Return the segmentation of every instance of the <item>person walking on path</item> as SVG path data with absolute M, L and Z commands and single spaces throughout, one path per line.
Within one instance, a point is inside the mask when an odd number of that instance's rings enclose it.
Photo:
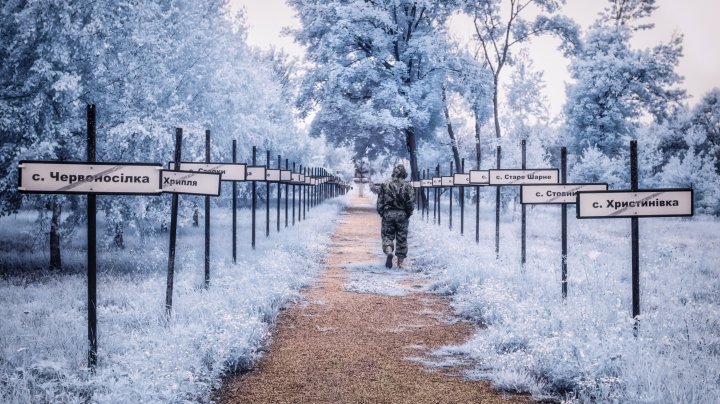
M 403 262 L 407 255 L 408 248 L 407 239 L 409 219 L 415 209 L 415 193 L 412 185 L 405 181 L 408 172 L 402 164 L 398 164 L 393 170 L 392 178 L 382 184 L 378 192 L 377 211 L 382 218 L 381 231 L 383 253 L 387 255 L 385 266 L 392 269 L 393 248 L 394 246 L 398 267 L 402 268 Z

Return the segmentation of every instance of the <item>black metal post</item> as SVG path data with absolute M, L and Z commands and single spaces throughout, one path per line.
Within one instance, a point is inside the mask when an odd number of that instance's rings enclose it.
M 460 228 L 460 232 L 462 236 L 464 233 L 464 203 L 465 201 L 464 186 L 460 186 L 459 191 L 460 214 L 460 221 L 461 219 Z M 464 174 L 464 165 L 465 159 L 463 158 L 462 157 L 461 162 L 460 172 Z
M 306 218 L 306 214 L 308 207 L 308 189 L 307 182 L 306 182 L 304 187 L 303 198 L 303 220 L 307 219 Z M 309 176 L 310 172 L 309 168 L 304 169 L 306 177 Z
M 252 181 L 251 187 L 252 189 L 252 197 L 251 208 L 252 212 L 251 217 L 251 246 L 254 251 L 256 244 L 256 216 L 257 198 L 257 194 L 256 181 Z M 256 146 L 253 146 L 252 153 L 252 165 L 256 167 Z
M 289 203 L 288 205 L 289 193 L 289 183 L 285 183 L 285 227 L 288 227 L 289 220 L 288 209 Z M 287 158 L 285 160 L 285 170 L 288 171 L 289 169 L 289 162 Z
M 237 181 L 232 181 L 232 248 L 233 264 L 237 263 Z M 232 145 L 232 159 L 233 163 L 237 163 L 237 141 L 233 138 Z
M 437 206 L 437 224 L 441 226 L 441 200 L 442 188 L 436 188 L 441 191 L 440 192 L 436 191 L 436 196 L 438 208 Z M 436 168 L 436 176 L 441 178 L 440 167 L 439 163 Z
M 166 298 L 166 314 L 169 319 L 172 313 L 172 302 L 174 282 L 174 273 L 177 232 L 177 220 L 178 212 L 179 194 L 173 192 L 171 206 L 171 216 L 169 244 L 169 253 L 167 277 Z M 181 158 L 182 140 L 182 128 L 176 128 L 174 162 L 174 171 L 179 171 Z
M 526 230 L 526 205 L 521 203 L 521 270 L 524 271 L 526 262 L 526 237 L 527 239 Z M 522 158 L 521 167 L 524 171 L 526 168 L 526 140 L 522 138 L 521 143 L 521 152 Z
M 88 327 L 88 340 L 89 344 L 88 355 L 88 367 L 94 372 L 97 362 L 97 352 L 98 348 L 97 341 L 97 261 L 96 253 L 97 249 L 96 224 L 96 194 L 87 194 L 87 269 Z M 93 104 L 89 104 L 86 110 L 87 128 L 87 161 L 91 163 L 96 161 L 96 106 Z
M 315 199 L 315 189 L 316 187 L 311 183 L 308 188 L 308 210 L 309 212 L 312 207 L 314 207 Z M 310 177 L 314 180 L 315 170 L 317 169 L 313 168 L 309 168 L 309 173 Z
M 501 187 L 496 185 L 496 229 L 495 246 L 496 258 L 499 258 L 500 230 L 500 220 L 501 198 Z M 501 169 L 501 146 L 497 146 L 497 154 L 496 158 L 497 164 L 497 169 Z
M 631 217 L 631 223 L 632 277 L 632 315 L 635 320 L 634 329 L 634 335 L 637 336 L 639 327 L 640 303 L 639 255 L 639 217 Z M 638 163 L 637 140 L 632 140 L 630 144 L 630 169 L 631 191 L 638 191 Z
M 429 222 L 429 219 L 430 199 L 432 188 L 433 187 L 428 187 L 426 191 L 427 198 L 426 199 L 426 221 Z M 430 168 L 426 169 L 426 179 L 432 181 L 432 177 L 430 172 Z M 433 210 L 434 208 L 434 200 L 433 202 Z
M 205 272 L 205 288 L 209 288 L 210 278 L 210 196 L 205 196 L 204 204 L 205 203 L 205 252 L 204 266 Z M 210 164 L 210 130 L 205 130 L 205 163 Z
M 433 192 L 433 224 L 437 223 L 437 188 L 433 186 L 432 190 Z M 432 176 L 431 179 L 435 177 L 436 176 Z M 437 173 L 437 168 L 436 171 Z
M 567 205 L 562 203 L 561 208 L 561 277 L 562 295 L 563 299 L 567 299 Z M 567 182 L 567 147 L 561 147 L 561 183 L 564 184 Z
M 479 244 L 479 225 L 480 209 L 480 205 L 481 195 L 480 193 L 481 189 L 479 185 L 475 187 L 476 193 L 476 203 L 475 230 L 475 234 L 476 244 Z
M 292 223 L 293 227 L 295 225 L 296 199 L 296 186 L 294 183 L 292 186 L 293 199 L 292 197 Z M 294 161 L 293 164 L 292 172 L 295 173 L 295 167 L 296 163 Z
M 453 187 L 449 187 L 449 229 L 452 230 L 453 224 Z M 450 167 L 450 177 L 454 177 L 454 164 L 451 160 Z
M 305 189 L 304 183 L 304 179 L 303 182 L 302 183 L 298 185 L 298 206 L 297 219 L 298 223 L 302 221 L 303 199 L 304 187 Z M 304 178 L 304 172 L 305 174 L 304 168 L 301 164 L 299 167 L 299 172 L 303 177 Z
M 266 199 L 265 203 L 266 207 L 266 238 L 268 238 L 270 233 L 270 182 L 265 181 L 266 195 Z M 266 173 L 270 169 L 271 165 L 270 160 L 270 150 L 266 150 Z
M 277 185 L 276 209 L 276 231 L 280 233 L 280 221 L 281 217 L 280 213 L 281 209 L 281 195 L 282 193 L 281 182 L 278 182 Z M 281 169 L 281 157 L 282 156 L 278 155 L 278 160 L 277 169 L 280 171 Z M 280 178 L 283 174 L 280 172 Z
M 479 185 L 475 187 L 476 191 L 476 209 L 475 226 L 476 244 L 479 244 L 479 228 L 480 206 L 481 197 L 480 191 L 481 189 Z M 476 164 L 476 170 L 480 170 L 481 164 L 480 158 L 480 154 L 478 153 Z
M 429 207 L 430 199 L 429 201 L 430 193 L 430 188 L 428 187 L 425 187 L 421 188 L 425 200 L 423 206 L 423 212 L 424 217 L 427 221 L 429 217 Z M 428 171 L 430 170 L 425 169 L 427 170 L 423 170 L 423 174 L 422 179 L 427 181 L 428 177 Z
M 427 220 L 428 219 L 429 197 L 429 188 L 425 187 L 421 187 L 421 192 L 423 195 L 424 202 L 423 205 L 423 210 L 421 211 L 422 215 L 421 217 L 422 217 Z M 427 171 L 429 170 L 422 170 L 422 172 L 421 181 L 427 179 Z M 424 197 L 427 196 L 427 198 Z

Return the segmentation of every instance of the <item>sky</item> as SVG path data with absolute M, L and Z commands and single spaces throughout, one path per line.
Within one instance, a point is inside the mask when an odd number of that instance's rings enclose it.
M 644 48 L 668 41 L 675 32 L 684 35 L 684 53 L 677 70 L 684 78 L 683 85 L 691 97 L 688 101 L 692 106 L 713 87 L 720 87 L 720 24 L 716 21 L 720 13 L 720 0 L 657 0 L 658 7 L 651 20 L 656 26 L 653 30 L 636 33 L 635 46 Z M 283 27 L 300 27 L 299 21 L 284 0 L 231 0 L 236 7 L 244 6 L 247 12 L 248 34 L 248 43 L 261 48 L 278 47 L 292 55 L 303 56 L 303 49 L 291 39 L 280 34 Z M 543 72 L 546 84 L 545 92 L 552 115 L 559 113 L 565 100 L 565 83 L 571 80 L 567 71 L 568 62 L 556 49 L 558 42 L 554 39 L 544 38 L 535 41 L 528 47 L 536 69 Z M 608 2 L 601 0 L 568 0 L 563 9 L 564 13 L 574 19 L 584 30 L 596 19 L 597 13 L 603 9 Z M 452 23 L 451 29 L 460 37 L 471 36 L 471 26 L 456 18 Z

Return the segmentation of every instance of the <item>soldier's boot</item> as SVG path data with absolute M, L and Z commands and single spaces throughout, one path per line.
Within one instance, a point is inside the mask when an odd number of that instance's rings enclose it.
M 404 267 L 403 261 L 404 263 L 404 257 L 398 257 L 397 260 L 397 265 L 399 269 L 403 269 Z
M 392 247 L 390 246 L 385 246 L 384 251 L 387 256 L 385 264 L 386 268 L 388 268 L 388 269 L 392 268 L 392 258 L 393 260 Z

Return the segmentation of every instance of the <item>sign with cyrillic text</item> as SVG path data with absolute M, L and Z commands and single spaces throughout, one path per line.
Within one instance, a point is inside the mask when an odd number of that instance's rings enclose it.
M 281 170 L 275 169 L 270 169 L 266 170 L 266 181 L 271 182 L 276 182 L 280 181 Z
M 588 192 L 577 192 L 577 218 L 614 218 L 692 216 L 694 211 L 693 206 L 693 189 L 654 189 L 656 190 Z
M 530 169 L 526 170 L 504 169 L 498 170 L 489 170 L 489 185 L 524 185 L 547 184 L 557 184 L 559 176 L 557 169 Z
M 171 193 L 216 196 L 220 196 L 220 187 L 221 175 L 218 173 L 204 173 L 192 171 L 178 171 L 162 170 L 161 181 L 162 192 Z
M 179 169 L 182 171 L 203 172 L 216 173 L 221 174 L 221 181 L 245 181 L 246 169 L 246 164 L 238 163 L 207 163 L 185 162 L 181 162 Z M 174 162 L 169 162 L 169 169 L 174 171 L 175 167 Z
M 432 185 L 433 187 L 437 187 L 442 186 L 442 178 L 440 177 L 433 177 L 432 180 Z
M 520 202 L 523 204 L 576 204 L 576 193 L 586 191 L 607 191 L 609 185 L 605 183 L 583 184 L 575 183 L 573 184 L 525 185 L 521 187 Z
M 455 173 L 454 176 L 453 181 L 455 186 L 462 185 L 470 185 L 470 174 L 460 173 Z
M 160 194 L 159 183 L 161 164 L 104 163 L 60 162 L 34 161 L 19 161 L 19 192 L 30 193 L 68 194 L 73 193 L 96 194 Z
M 266 166 L 247 166 L 246 181 L 266 181 Z
M 421 187 L 431 187 L 433 186 L 433 182 L 432 179 L 422 179 L 421 182 Z
M 469 173 L 469 180 L 470 184 L 475 185 L 485 185 L 489 184 L 489 170 L 471 170 Z
M 455 179 L 451 176 L 444 176 L 442 177 L 441 178 L 441 185 L 444 187 L 450 187 L 454 185 L 453 180 Z

